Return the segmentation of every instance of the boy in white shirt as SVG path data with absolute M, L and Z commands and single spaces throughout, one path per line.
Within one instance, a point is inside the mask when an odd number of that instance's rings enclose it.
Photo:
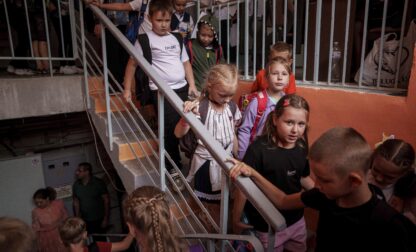
M 170 32 L 170 23 L 173 10 L 171 1 L 167 0 L 152 0 L 149 5 L 149 19 L 152 25 L 152 30 L 146 33 L 148 41 L 148 47 L 150 47 L 151 57 L 151 64 L 154 69 L 159 75 L 178 95 L 182 100 L 186 100 L 189 95 L 194 96 L 198 96 L 198 92 L 195 86 L 192 68 L 186 50 L 177 37 Z M 179 114 L 175 110 L 168 102 L 165 102 L 164 110 L 165 120 L 165 148 L 177 165 L 181 167 L 178 144 L 180 144 L 174 134 L 174 128 L 180 118 Z M 132 58 L 130 58 L 126 67 L 124 83 L 124 97 L 127 101 L 131 101 L 131 89 L 137 62 Z M 150 97 L 153 104 L 157 109 L 157 87 L 153 81 L 149 79 Z M 136 41 L 135 46 L 141 54 L 146 55 L 145 46 Z M 170 163 L 166 162 L 167 169 L 171 169 Z

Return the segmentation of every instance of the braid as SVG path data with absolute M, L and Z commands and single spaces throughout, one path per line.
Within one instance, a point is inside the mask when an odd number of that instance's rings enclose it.
M 155 238 L 156 236 L 157 250 L 159 252 L 164 252 L 164 250 L 161 235 L 159 221 L 159 215 L 156 209 L 155 203 L 156 205 L 156 200 L 162 200 L 164 195 L 160 194 L 156 196 L 147 201 L 150 203 L 151 212 L 152 220 L 153 231 Z
M 163 252 L 176 252 L 181 251 L 180 244 L 177 239 L 176 235 L 172 234 L 172 225 L 170 219 L 171 218 L 169 206 L 165 198 L 165 194 L 156 187 L 149 186 L 145 186 L 135 190 L 127 199 L 124 203 L 124 208 L 126 221 L 130 223 L 145 236 L 141 238 L 145 243 L 140 245 L 145 246 L 144 250 Z

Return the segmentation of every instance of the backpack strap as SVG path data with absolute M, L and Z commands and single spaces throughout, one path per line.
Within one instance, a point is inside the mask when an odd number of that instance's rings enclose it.
M 219 47 L 215 49 L 216 57 L 216 64 L 219 64 L 223 53 L 222 50 L 222 46 L 217 46 Z
M 143 0 L 142 3 L 139 13 L 138 22 L 139 20 L 139 28 L 143 22 L 145 13 L 147 8 L 148 2 L 150 1 L 146 0 Z
M 201 121 L 204 125 L 207 116 L 209 104 L 209 99 L 205 97 L 200 101 L 199 106 L 199 112 L 201 117 Z M 231 100 L 228 104 L 233 115 L 233 118 L 238 108 L 236 103 L 232 101 Z
M 205 123 L 208 111 L 209 103 L 209 99 L 205 97 L 200 101 L 199 106 L 198 112 L 200 113 L 202 125 L 203 123 L 205 126 Z
M 229 102 L 228 103 L 228 104 L 233 115 L 233 118 L 237 110 L 237 104 L 235 102 L 231 101 Z
M 149 79 L 148 77 L 140 67 L 136 67 L 135 75 L 136 87 L 136 99 L 140 101 L 142 106 L 146 105 L 151 103 L 151 91 L 149 85 Z M 152 54 L 151 52 L 149 39 L 146 33 L 142 34 L 139 34 L 137 38 L 138 41 L 142 49 L 143 55 L 143 57 L 147 60 L 149 64 L 152 64 Z
M 143 55 L 145 59 L 150 63 L 148 64 L 152 64 L 152 57 L 150 45 L 149 39 L 146 33 L 142 34 L 139 34 L 137 39 L 142 49 Z
M 183 18 L 183 22 L 189 23 L 190 21 L 190 14 L 188 12 L 184 12 Z
M 255 119 L 250 135 L 250 144 L 255 139 L 259 122 L 263 115 L 267 105 L 268 98 L 266 90 L 264 90 L 262 91 L 257 93 L 257 103 L 258 101 L 257 111 Z
M 181 34 L 176 32 L 175 32 L 170 33 L 174 36 L 175 36 L 179 43 L 181 51 L 181 55 L 182 55 L 183 45 L 183 38 Z
M 180 21 L 179 20 L 175 14 L 173 13 L 171 16 L 171 20 L 170 27 L 171 31 L 176 30 L 178 27 Z

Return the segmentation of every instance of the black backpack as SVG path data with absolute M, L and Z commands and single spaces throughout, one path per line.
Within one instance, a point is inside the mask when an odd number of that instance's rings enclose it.
M 142 106 L 146 105 L 151 104 L 151 91 L 149 85 L 149 81 L 148 77 L 140 67 L 137 67 L 135 72 L 136 90 L 136 99 L 140 102 Z M 148 61 L 149 64 L 152 64 L 152 53 L 150 47 L 149 39 L 146 33 L 138 35 L 137 39 L 142 49 L 144 58 Z M 182 55 L 183 44 L 183 40 L 182 36 L 178 33 L 170 33 L 175 36 L 179 42 L 181 50 Z
M 184 136 L 179 139 L 179 143 L 180 149 L 190 161 L 191 160 L 196 149 L 198 144 L 197 140 L 198 140 L 194 132 L 193 132 L 191 128 Z M 200 114 L 202 124 L 206 125 L 205 124 L 206 119 L 208 111 L 209 104 L 209 100 L 205 97 L 200 101 L 199 105 L 199 109 L 198 111 Z M 232 101 L 231 100 L 228 104 L 233 115 L 233 117 L 237 109 L 237 105 Z

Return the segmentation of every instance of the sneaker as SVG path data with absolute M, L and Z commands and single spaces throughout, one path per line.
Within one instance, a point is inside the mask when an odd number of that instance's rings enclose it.
M 185 189 L 185 185 L 177 171 L 175 169 L 171 169 L 170 171 L 169 169 L 169 172 L 174 182 L 179 190 L 179 191 L 183 191 Z M 175 192 L 177 190 L 175 186 L 174 188 Z
M 31 76 L 35 74 L 31 69 L 15 69 L 14 73 L 17 75 L 22 76 Z
M 14 66 L 10 65 L 8 65 L 6 70 L 7 72 L 12 74 L 15 73 L 15 69 Z
M 72 75 L 78 73 L 78 71 L 76 67 L 74 66 L 64 66 L 62 70 L 62 73 L 66 75 Z
M 84 69 L 82 68 L 80 68 L 74 65 L 73 67 L 77 72 L 78 73 L 83 73 L 84 71 Z

